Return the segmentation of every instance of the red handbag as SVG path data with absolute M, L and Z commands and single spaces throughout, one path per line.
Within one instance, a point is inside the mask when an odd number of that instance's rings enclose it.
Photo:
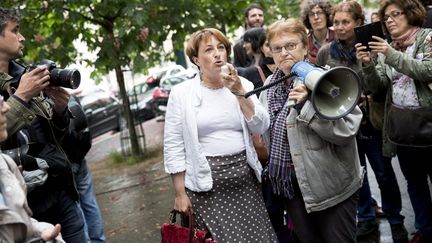
M 185 225 L 188 221 L 187 226 L 183 226 L 175 224 L 176 220 L 176 216 L 177 212 L 173 209 L 170 214 L 169 222 L 162 225 L 161 232 L 161 243 L 215 243 L 211 238 L 206 239 L 208 232 L 207 230 L 200 230 L 195 228 L 194 225 L 193 214 L 190 210 L 188 215 L 182 215 L 182 224 Z

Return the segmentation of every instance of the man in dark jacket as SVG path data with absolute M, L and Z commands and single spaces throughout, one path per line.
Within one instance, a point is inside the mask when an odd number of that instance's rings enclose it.
M 24 145 L 28 147 L 28 152 L 23 156 L 18 156 L 18 161 L 22 166 L 23 170 L 34 170 L 39 168 L 36 158 L 44 159 L 48 165 L 48 177 L 45 182 L 28 193 L 27 198 L 35 219 L 61 225 L 62 227 L 61 233 L 66 242 L 81 243 L 86 241 L 84 230 L 84 222 L 82 213 L 77 203 L 78 197 L 71 168 L 71 164 L 59 144 L 61 138 L 67 130 L 69 123 L 69 114 L 67 110 L 69 95 L 63 88 L 50 86 L 50 73 L 46 66 L 39 66 L 30 71 L 26 71 L 24 67 L 13 61 L 23 55 L 22 49 L 25 39 L 20 33 L 19 18 L 15 11 L 6 9 L 0 8 L 0 91 L 11 108 L 7 115 L 7 129 L 9 136 L 2 148 L 7 149 L 16 148 Z

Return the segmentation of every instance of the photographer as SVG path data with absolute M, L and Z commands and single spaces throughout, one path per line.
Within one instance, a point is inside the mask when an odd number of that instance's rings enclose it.
M 66 132 L 69 124 L 69 114 L 67 110 L 69 95 L 63 88 L 50 86 L 50 72 L 47 66 L 39 66 L 30 71 L 25 71 L 24 67 L 13 61 L 23 55 L 22 49 L 25 39 L 20 32 L 18 15 L 12 10 L 0 8 L 0 90 L 11 108 L 7 115 L 7 129 L 9 136 L 2 148 L 7 149 L 16 148 L 27 143 L 29 150 L 24 160 L 15 161 L 22 164 L 23 170 L 32 170 L 38 167 L 36 157 L 45 160 L 48 165 L 48 178 L 44 183 L 27 194 L 27 199 L 36 219 L 62 225 L 61 233 L 65 242 L 80 243 L 86 241 L 84 230 L 84 221 L 82 213 L 77 203 L 78 196 L 70 163 L 60 146 L 61 139 Z M 26 135 L 19 138 L 17 134 Z

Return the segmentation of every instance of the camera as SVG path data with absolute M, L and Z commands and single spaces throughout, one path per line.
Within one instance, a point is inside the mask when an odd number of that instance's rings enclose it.
M 56 64 L 53 61 L 49 60 L 42 60 L 42 61 L 27 67 L 27 70 L 30 71 L 37 67 L 38 66 L 43 65 L 47 66 L 48 69 L 50 73 L 50 77 L 49 81 L 51 86 L 58 86 L 67 88 L 74 89 L 78 88 L 80 84 L 81 78 L 80 72 L 76 69 L 63 69 L 57 68 Z

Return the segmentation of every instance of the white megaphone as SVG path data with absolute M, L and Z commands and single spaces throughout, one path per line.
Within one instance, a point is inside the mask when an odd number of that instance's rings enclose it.
M 357 74 L 352 69 L 345 67 L 336 67 L 329 70 L 324 69 L 324 68 L 312 65 L 308 62 L 300 61 L 293 66 L 291 71 L 296 74 L 295 80 L 304 84 L 308 89 L 312 91 L 311 102 L 319 117 L 330 120 L 335 120 L 345 116 L 353 110 L 357 104 L 361 95 L 360 80 Z

